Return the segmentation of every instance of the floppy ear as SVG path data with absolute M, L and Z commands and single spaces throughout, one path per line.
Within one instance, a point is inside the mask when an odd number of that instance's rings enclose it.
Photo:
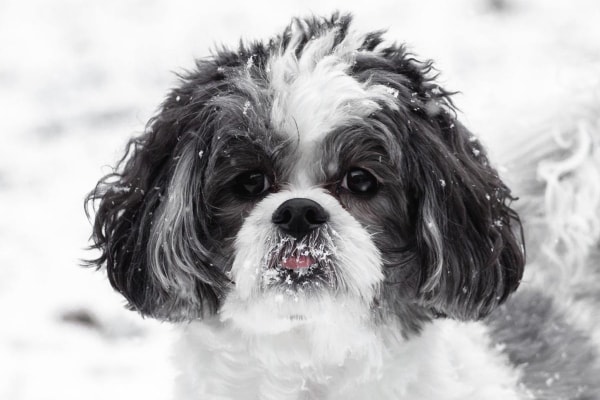
M 519 217 L 509 206 L 514 199 L 494 168 L 490 164 L 485 151 L 476 138 L 456 119 L 450 93 L 436 84 L 432 61 L 419 62 L 402 46 L 393 45 L 379 50 L 377 55 L 359 55 L 352 69 L 359 79 L 388 86 L 396 101 L 397 110 L 386 109 L 379 116 L 386 126 L 394 126 L 401 145 L 399 182 L 408 197 L 410 220 L 414 233 L 410 252 L 417 264 L 419 281 L 417 285 L 419 303 L 440 313 L 462 319 L 481 318 L 503 301 L 517 288 L 521 278 L 525 261 L 524 247 Z M 371 34 L 365 44 L 367 50 L 382 46 L 381 33 Z
M 481 318 L 506 299 L 519 285 L 525 261 L 523 242 L 519 217 L 509 206 L 513 199 L 509 190 L 499 177 L 497 171 L 490 165 L 485 151 L 475 137 L 447 111 L 452 104 L 445 103 L 446 109 L 439 109 L 436 115 L 422 115 L 422 125 L 417 125 L 418 132 L 413 132 L 406 144 L 405 163 L 415 204 L 416 251 L 421 262 L 420 296 L 425 304 L 444 314 L 461 319 Z M 444 101 L 444 95 L 437 100 Z
M 92 239 L 94 243 L 92 247 L 101 251 L 100 257 L 88 263 L 99 268 L 105 265 L 110 282 L 128 301 L 131 308 L 153 317 L 172 320 L 196 318 L 216 311 L 220 297 L 227 286 L 227 277 L 211 263 L 217 264 L 211 254 L 210 239 L 206 229 L 207 210 L 203 209 L 203 172 L 207 159 L 198 155 L 210 152 L 210 118 L 204 106 L 217 89 L 222 78 L 213 63 L 206 62 L 198 65 L 197 71 L 182 80 L 182 86 L 170 94 L 157 116 L 150 121 L 145 133 L 129 142 L 126 153 L 114 172 L 102 178 L 86 199 L 86 212 L 97 203 Z

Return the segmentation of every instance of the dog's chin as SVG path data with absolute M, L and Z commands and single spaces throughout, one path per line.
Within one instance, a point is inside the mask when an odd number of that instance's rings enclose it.
M 251 299 L 241 299 L 233 293 L 228 296 L 221 309 L 220 316 L 222 322 L 230 325 L 252 344 L 262 348 L 261 344 L 279 344 L 274 348 L 289 349 L 276 357 L 286 357 L 280 362 L 310 362 L 301 358 L 311 357 L 310 363 L 316 362 L 335 365 L 345 362 L 348 358 L 373 357 L 380 354 L 381 341 L 374 323 L 369 305 L 358 299 L 326 289 L 308 292 L 285 290 L 275 287 L 263 291 Z
M 223 321 L 228 321 L 244 332 L 257 335 L 273 335 L 289 332 L 309 331 L 318 327 L 328 329 L 332 323 L 359 325 L 368 322 L 370 315 L 370 306 L 364 299 L 354 296 L 339 285 L 335 270 L 337 269 L 329 256 L 330 252 L 322 247 L 316 250 L 314 246 L 308 246 L 304 242 L 285 239 L 265 257 L 265 264 L 259 271 L 260 276 L 256 280 L 257 284 L 248 296 L 243 296 L 237 291 L 232 291 L 226 299 L 221 309 L 220 316 Z
M 259 335 L 264 334 L 276 334 L 293 331 L 299 328 L 307 328 L 332 324 L 334 319 L 341 321 L 353 321 L 357 323 L 369 322 L 369 308 L 360 302 L 343 295 L 331 293 L 325 290 L 320 293 L 283 290 L 274 288 L 265 291 L 250 300 L 246 299 L 242 300 L 233 293 L 226 300 L 221 309 L 220 316 L 221 320 L 229 322 L 245 332 Z

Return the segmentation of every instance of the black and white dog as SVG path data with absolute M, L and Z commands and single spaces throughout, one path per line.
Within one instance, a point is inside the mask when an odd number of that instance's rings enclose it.
M 381 31 L 362 34 L 351 30 L 351 17 L 337 14 L 328 19 L 298 19 L 270 42 L 241 45 L 237 51 L 219 50 L 213 57 L 200 60 L 169 95 L 143 135 L 132 139 L 117 171 L 102 179 L 87 200 L 96 207 L 93 241 L 101 256 L 91 264 L 106 267 L 111 284 L 127 299 L 131 308 L 154 318 L 185 323 L 177 357 L 182 372 L 177 399 L 522 399 L 600 399 L 600 376 L 593 342 L 547 296 L 530 284 L 493 313 L 518 288 L 524 273 L 525 245 L 518 210 L 525 221 L 525 232 L 536 236 L 527 243 L 539 265 L 553 254 L 555 262 L 569 244 L 542 248 L 551 231 L 541 221 L 546 184 L 524 185 L 518 203 L 489 160 L 479 141 L 456 118 L 449 92 L 436 84 L 431 63 L 418 61 L 401 46 L 384 41 Z M 539 159 L 560 161 L 565 153 L 548 138 L 533 146 L 531 159 L 517 156 L 524 178 L 533 176 Z M 598 153 L 590 135 L 578 141 L 585 164 L 599 177 Z M 585 268 L 597 254 L 598 240 L 593 237 L 580 263 Z M 572 178 L 579 170 L 577 165 L 552 176 Z

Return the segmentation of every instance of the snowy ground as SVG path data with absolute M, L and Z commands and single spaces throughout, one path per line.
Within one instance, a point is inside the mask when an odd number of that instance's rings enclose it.
M 389 37 L 408 43 L 420 57 L 435 59 L 448 89 L 461 91 L 456 100 L 466 123 L 490 144 L 542 123 L 552 125 L 583 106 L 600 103 L 600 3 L 596 0 L 459 0 L 399 1 L 387 0 L 318 1 L 242 2 L 211 2 L 210 8 L 197 1 L 169 0 L 105 0 L 99 3 L 70 0 L 0 0 L 0 189 L 0 400 L 168 398 L 173 372 L 168 365 L 170 326 L 143 319 L 122 309 L 122 300 L 112 292 L 103 274 L 78 267 L 80 259 L 94 255 L 84 251 L 91 228 L 83 212 L 83 197 L 118 158 L 128 137 L 140 131 L 174 81 L 173 71 L 192 66 L 194 57 L 204 56 L 215 43 L 235 44 L 239 37 L 266 38 L 280 30 L 292 15 L 321 14 L 337 9 L 354 11 L 358 26 L 368 29 L 389 28 Z

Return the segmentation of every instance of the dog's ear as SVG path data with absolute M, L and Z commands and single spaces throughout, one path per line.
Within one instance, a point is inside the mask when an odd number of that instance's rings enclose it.
M 496 171 L 490 164 L 485 151 L 476 138 L 446 110 L 442 109 L 425 124 L 412 136 L 405 153 L 405 166 L 411 179 L 410 187 L 416 203 L 416 250 L 421 262 L 420 294 L 425 303 L 443 314 L 462 319 L 481 318 L 506 299 L 508 295 L 516 289 L 522 276 L 525 259 L 521 226 L 518 215 L 509 207 L 513 198 Z
M 88 263 L 98 267 L 106 266 L 110 282 L 128 301 L 131 308 L 153 317 L 172 320 L 197 318 L 216 311 L 220 297 L 227 286 L 227 278 L 213 263 L 206 225 L 207 210 L 203 209 L 203 172 L 207 158 L 200 155 L 210 153 L 210 113 L 205 105 L 219 88 L 219 83 L 223 78 L 215 64 L 208 62 L 199 65 L 194 73 L 182 78 L 181 87 L 171 92 L 156 117 L 150 121 L 144 134 L 130 141 L 125 155 L 114 172 L 104 177 L 87 197 L 86 212 L 96 207 L 92 239 L 94 243 L 91 247 L 100 250 L 100 257 Z
M 364 42 L 367 50 L 378 48 L 377 54 L 359 54 L 352 73 L 361 81 L 387 86 L 395 101 L 394 107 L 385 107 L 379 115 L 383 126 L 392 126 L 400 143 L 399 160 L 399 184 L 407 197 L 410 223 L 413 231 L 411 255 L 418 265 L 418 302 L 442 314 L 462 319 L 481 318 L 504 301 L 517 288 L 523 273 L 525 254 L 520 220 L 516 212 L 509 207 L 514 199 L 494 168 L 490 164 L 485 151 L 477 139 L 456 118 L 456 113 L 450 93 L 436 83 L 432 62 L 419 62 L 402 46 L 382 47 L 381 33 L 374 33 Z

